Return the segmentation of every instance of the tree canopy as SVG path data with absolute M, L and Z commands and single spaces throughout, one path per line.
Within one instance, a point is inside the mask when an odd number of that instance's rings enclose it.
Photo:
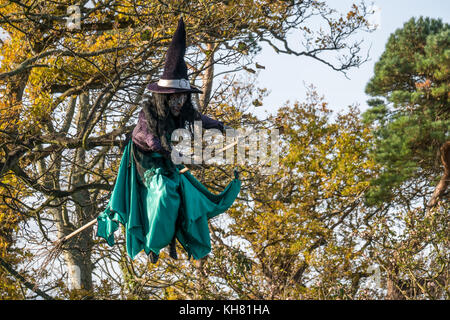
M 310 57 L 341 73 L 359 66 L 367 59 L 356 36 L 368 30 L 368 9 L 363 2 L 339 13 L 322 1 L 122 1 L 0 1 L 0 197 L 0 297 L 7 299 L 237 299 L 325 299 L 448 298 L 448 209 L 443 192 L 434 206 L 420 206 L 420 200 L 429 199 L 443 170 L 437 152 L 448 139 L 448 25 L 433 19 L 414 19 L 393 34 L 366 90 L 375 98 L 363 120 L 356 106 L 334 116 L 326 100 L 314 87 L 307 87 L 307 99 L 279 106 L 277 113 L 262 120 L 252 113 L 253 108 L 261 106 L 269 89 L 257 86 L 257 53 L 265 42 L 278 53 Z M 63 245 L 63 254 L 44 265 L 54 242 L 95 218 L 106 206 L 120 162 L 123 145 L 137 121 L 137 112 L 147 84 L 158 79 L 164 65 L 165 51 L 181 14 L 185 22 L 189 47 L 186 54 L 190 80 L 205 92 L 194 99 L 201 111 L 236 128 L 244 126 L 279 131 L 281 152 L 278 172 L 264 176 L 256 165 L 239 164 L 242 186 L 238 201 L 224 214 L 210 222 L 213 249 L 208 258 L 193 262 L 180 249 L 179 260 L 172 260 L 164 250 L 155 265 L 143 254 L 133 261 L 126 256 L 124 233 L 118 236 L 112 248 L 87 229 Z M 234 165 L 206 165 L 188 167 L 211 191 L 220 192 L 231 176 Z M 375 275 L 369 268 L 376 267 L 382 280 L 379 288 L 370 287 Z M 300 45 L 286 40 L 294 29 L 301 38 Z M 70 25 L 68 18 L 76 18 L 73 13 L 80 12 L 79 24 Z M 225 71 L 217 73 L 219 64 Z

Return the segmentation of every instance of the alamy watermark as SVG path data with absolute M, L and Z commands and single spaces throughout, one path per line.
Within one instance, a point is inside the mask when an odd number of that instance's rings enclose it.
M 369 24 L 369 28 L 372 30 L 380 30 L 381 28 L 381 9 L 378 5 L 374 4 L 373 4 L 369 7 L 368 12 L 370 15 L 367 20 Z
M 200 164 L 235 165 L 246 165 L 258 168 L 261 174 L 266 175 L 275 174 L 279 168 L 279 129 L 274 129 L 270 130 L 264 129 L 255 130 L 250 128 L 234 129 L 226 129 L 224 134 L 217 129 L 206 129 L 203 134 L 202 121 L 195 121 L 193 141 L 190 132 L 186 129 L 176 129 L 172 134 L 171 140 L 175 145 L 171 155 L 172 161 L 176 164 Z
M 66 17 L 66 27 L 70 30 L 72 30 L 77 29 L 77 30 L 81 29 L 81 13 L 80 6 L 78 5 L 72 5 L 67 8 L 67 13 L 68 17 Z
M 367 272 L 371 274 L 368 278 L 368 280 L 372 282 L 372 287 L 377 288 L 381 288 L 382 284 L 381 283 L 381 273 L 380 266 L 376 265 L 372 265 L 368 267 Z

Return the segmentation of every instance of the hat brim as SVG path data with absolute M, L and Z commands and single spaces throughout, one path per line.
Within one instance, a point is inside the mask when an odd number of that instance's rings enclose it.
M 161 93 L 168 93 L 166 94 L 173 93 L 202 93 L 204 92 L 195 87 L 191 86 L 191 88 L 189 89 L 174 88 L 168 87 L 163 87 L 158 85 L 158 83 L 149 83 L 151 84 L 147 85 L 147 89 L 152 92 Z

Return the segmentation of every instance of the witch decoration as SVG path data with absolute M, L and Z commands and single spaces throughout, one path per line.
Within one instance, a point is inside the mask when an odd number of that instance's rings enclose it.
M 201 121 L 204 129 L 215 128 L 224 131 L 224 123 L 210 118 L 200 113 L 194 106 L 191 99 L 191 93 L 202 93 L 202 91 L 189 84 L 187 68 L 184 58 L 186 47 L 186 35 L 184 22 L 181 18 L 166 54 L 164 72 L 158 82 L 149 84 L 147 88 L 152 94 L 147 96 L 143 103 L 136 126 L 129 141 L 124 150 L 114 188 L 106 208 L 97 218 L 98 227 L 97 236 L 105 239 L 110 246 L 114 245 L 114 233 L 121 223 L 125 230 L 127 253 L 132 260 L 143 249 L 153 263 L 157 261 L 161 250 L 168 245 L 170 257 L 177 259 L 176 240 L 182 245 L 189 258 L 200 259 L 206 256 L 211 250 L 208 220 L 224 212 L 232 205 L 240 190 L 241 183 L 236 170 L 234 178 L 219 195 L 212 193 L 187 170 L 183 170 L 183 165 L 175 165 L 171 159 L 172 147 L 170 143 L 172 131 L 179 128 L 186 128 L 192 130 L 194 121 Z

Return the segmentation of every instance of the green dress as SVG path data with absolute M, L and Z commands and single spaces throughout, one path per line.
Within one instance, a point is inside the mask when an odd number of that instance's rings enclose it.
M 180 175 L 181 164 L 176 166 L 169 160 L 172 165 L 164 165 L 163 158 L 159 153 L 154 152 L 142 159 L 146 168 L 143 180 L 138 173 L 132 154 L 134 146 L 131 138 L 124 150 L 114 188 L 106 208 L 97 218 L 98 223 L 97 236 L 104 238 L 110 246 L 114 245 L 114 234 L 120 223 L 125 227 L 127 253 L 132 260 L 142 249 L 147 254 L 153 253 L 159 255 L 160 250 L 170 244 L 175 236 L 189 255 L 196 259 L 200 259 L 208 254 L 211 250 L 208 220 L 224 212 L 232 205 L 240 190 L 241 183 L 236 173 L 234 178 L 220 194 L 213 194 L 188 171 Z

